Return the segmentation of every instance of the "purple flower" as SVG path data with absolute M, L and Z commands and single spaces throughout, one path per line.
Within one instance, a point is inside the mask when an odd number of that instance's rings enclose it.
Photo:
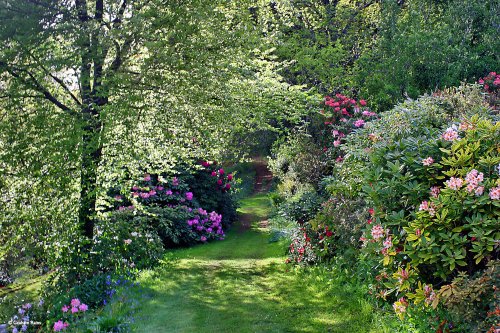
M 65 313 L 68 312 L 70 307 L 68 305 L 64 305 L 61 310 L 63 310 L 61 311 Z
M 191 201 L 193 198 L 193 194 L 192 192 L 189 192 L 185 193 L 185 196 L 188 201 Z
M 170 196 L 174 193 L 170 190 L 166 190 L 166 192 L 165 192 L 167 196 Z
M 79 310 L 83 312 L 84 312 L 88 310 L 88 306 L 87 305 L 82 303 L 81 305 L 80 303 Z
M 77 307 L 72 307 L 71 310 L 72 313 L 77 313 L 79 311 Z

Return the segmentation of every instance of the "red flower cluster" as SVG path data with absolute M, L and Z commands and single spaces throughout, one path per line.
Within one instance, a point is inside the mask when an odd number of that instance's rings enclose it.
M 367 121 L 371 120 L 378 115 L 366 108 L 367 102 L 363 100 L 358 101 L 341 94 L 336 94 L 334 97 L 326 96 L 324 100 L 324 110 L 321 110 L 321 114 L 325 116 L 324 126 L 326 126 L 323 132 L 323 151 L 330 159 L 334 159 L 337 163 L 341 163 L 343 159 L 341 151 L 341 146 L 346 135 L 355 129 L 364 127 Z
M 495 72 L 490 72 L 486 77 L 482 78 L 477 82 L 482 85 L 486 93 L 495 93 L 499 90 L 500 86 L 500 75 Z
M 211 161 L 202 161 L 201 164 L 206 170 L 208 172 L 216 179 L 216 189 L 222 192 L 226 192 L 230 190 L 232 186 L 233 176 L 231 173 L 227 174 L 223 168 L 217 168 L 217 162 L 215 161 L 209 162 Z

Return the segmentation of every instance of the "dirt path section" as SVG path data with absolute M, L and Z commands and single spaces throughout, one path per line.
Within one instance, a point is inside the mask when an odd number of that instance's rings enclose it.
M 254 161 L 254 165 L 256 172 L 256 178 L 254 188 L 254 193 L 261 193 L 268 192 L 272 186 L 272 182 L 273 176 L 271 172 L 267 166 L 267 162 L 262 158 L 256 158 Z

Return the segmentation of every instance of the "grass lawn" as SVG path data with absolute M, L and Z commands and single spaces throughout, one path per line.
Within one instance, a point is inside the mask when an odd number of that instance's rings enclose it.
M 144 272 L 139 279 L 143 290 L 138 311 L 134 316 L 133 331 L 140 332 L 320 332 L 396 332 L 396 323 L 389 318 L 384 319 L 374 312 L 369 302 L 365 300 L 361 288 L 321 268 L 305 269 L 294 269 L 284 264 L 284 244 L 270 243 L 268 230 L 260 222 L 265 220 L 270 208 L 267 196 L 261 194 L 243 200 L 240 210 L 243 219 L 251 219 L 251 229 L 245 230 L 236 224 L 228 234 L 226 240 L 175 251 L 156 270 Z

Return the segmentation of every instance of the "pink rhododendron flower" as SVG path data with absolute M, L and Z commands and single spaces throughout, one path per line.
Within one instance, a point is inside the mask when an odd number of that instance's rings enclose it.
M 151 176 L 149 174 L 145 174 L 144 177 L 144 181 L 151 181 Z
M 223 182 L 220 178 L 217 182 L 218 185 L 222 185 Z
M 490 189 L 489 193 L 489 197 L 493 200 L 499 200 L 500 198 L 500 186 L 496 186 L 498 187 L 492 188 Z
M 478 186 L 474 191 L 475 195 L 477 196 L 481 196 L 483 194 L 484 190 L 484 186 Z
M 189 192 L 185 193 L 185 196 L 188 201 L 191 201 L 193 198 L 193 194 L 192 192 Z
M 70 307 L 68 305 L 64 305 L 61 309 L 63 313 L 64 312 L 65 313 L 69 311 Z
M 459 139 L 459 136 L 457 132 L 452 128 L 448 128 L 442 136 L 443 139 L 447 141 L 453 141 Z
M 362 127 L 365 123 L 366 122 L 362 119 L 358 119 L 360 120 L 357 120 L 354 122 L 354 126 L 360 128 L 358 127 Z
M 463 183 L 463 180 L 459 178 L 452 177 L 447 181 L 445 182 L 446 186 L 451 189 L 454 190 L 458 190 L 462 187 Z
M 360 105 L 362 106 L 366 106 L 367 104 L 368 103 L 364 100 L 360 100 Z
M 441 190 L 440 189 L 438 186 L 434 186 L 430 188 L 430 193 L 432 197 L 437 198 Z
M 334 147 L 337 147 L 341 145 L 341 141 L 339 140 L 335 140 L 333 143 Z
M 77 307 L 72 307 L 71 310 L 72 313 L 77 313 L 79 311 Z
M 371 236 L 372 234 L 373 239 L 378 240 L 384 237 L 385 236 L 385 232 L 382 226 L 381 225 L 377 225 L 373 227 L 371 231 Z
M 227 179 L 229 180 L 227 181 L 232 181 L 233 177 L 233 175 L 232 174 L 228 174 Z
M 224 175 L 225 172 L 224 169 L 220 168 L 222 169 L 219 169 L 219 173 L 220 175 Z
M 229 183 L 225 185 L 225 189 L 228 190 L 231 188 L 231 183 L 230 185 Z
M 168 196 L 174 195 L 172 194 L 174 193 L 170 190 L 166 190 L 165 194 Z
M 392 247 L 393 246 L 392 239 L 390 236 L 386 238 L 383 243 L 383 247 L 386 249 L 388 249 Z
M 87 305 L 82 303 L 81 305 L 80 303 L 79 310 L 83 312 L 84 312 L 88 310 L 88 306 Z
M 435 214 L 435 208 L 433 204 L 428 202 L 429 201 L 423 201 L 420 205 L 419 210 L 422 211 L 426 211 L 432 216 L 436 215 Z
M 207 240 L 207 237 L 203 236 L 201 236 L 200 240 L 204 242 L 208 241 Z
M 125 239 L 124 242 L 126 245 L 130 245 L 132 242 L 132 240 L 130 239 Z
M 212 178 L 213 177 L 217 176 L 217 174 L 214 170 L 211 174 Z
M 429 166 L 433 164 L 434 162 L 433 158 L 431 157 L 427 157 L 426 159 L 422 160 L 422 164 L 425 166 Z

